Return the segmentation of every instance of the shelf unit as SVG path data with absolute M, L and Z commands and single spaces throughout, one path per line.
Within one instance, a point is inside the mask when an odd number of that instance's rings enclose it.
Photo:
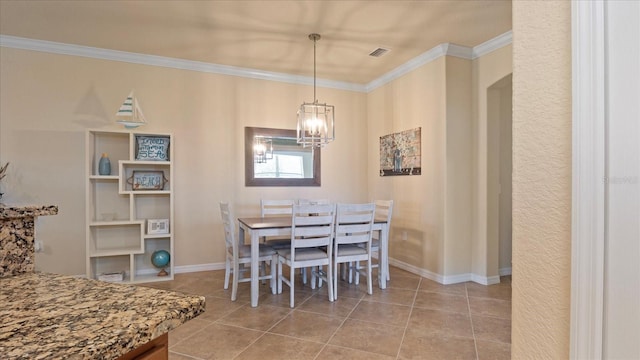
M 86 130 L 86 276 L 96 280 L 101 273 L 125 272 L 123 282 L 130 283 L 150 282 L 170 280 L 174 279 L 174 236 L 173 232 L 174 216 L 173 172 L 173 135 L 169 133 L 154 133 L 122 130 L 124 131 Z M 140 139 L 157 139 L 161 142 L 168 142 L 168 146 L 160 147 L 159 152 L 166 156 L 159 160 L 137 160 Z M 151 264 L 151 256 L 154 251 L 163 249 L 169 252 L 172 258 L 166 269 L 168 276 L 157 276 L 160 270 Z M 134 189 L 134 172 L 154 174 L 161 182 L 158 188 Z M 169 219 L 169 232 L 161 234 L 147 234 L 148 219 Z M 107 153 L 111 163 L 111 175 L 98 175 L 98 163 L 103 153 Z

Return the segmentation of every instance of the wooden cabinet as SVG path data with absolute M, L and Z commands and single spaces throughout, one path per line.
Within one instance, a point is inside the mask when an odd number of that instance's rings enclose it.
M 168 359 L 168 332 L 156 338 L 143 345 L 120 357 L 116 360 L 164 360 Z
M 109 278 L 117 280 L 119 273 L 123 274 L 123 282 L 144 282 L 173 280 L 174 270 L 173 260 L 174 248 L 173 226 L 174 220 L 173 169 L 173 135 L 168 133 L 152 133 L 132 131 L 117 131 L 87 130 L 86 137 L 86 273 L 90 279 Z M 172 258 L 165 269 L 169 276 L 157 276 L 161 270 L 153 265 L 151 259 L 153 253 L 158 250 L 166 250 Z M 100 159 L 105 154 L 110 159 L 111 174 L 100 175 L 98 170 Z M 163 225 L 158 229 L 157 224 Z

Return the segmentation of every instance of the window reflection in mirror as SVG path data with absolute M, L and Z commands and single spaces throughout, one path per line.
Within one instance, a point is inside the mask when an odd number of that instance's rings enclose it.
M 246 127 L 245 132 L 245 186 L 320 186 L 320 149 L 300 146 L 296 140 L 296 134 L 294 130 Z M 255 147 L 256 139 L 267 138 L 273 148 L 273 155 L 267 159 L 256 152 Z
M 265 158 L 264 161 L 254 161 L 254 178 L 313 178 L 313 152 L 312 148 L 299 146 L 295 138 L 279 137 L 271 137 L 272 154 L 271 158 Z

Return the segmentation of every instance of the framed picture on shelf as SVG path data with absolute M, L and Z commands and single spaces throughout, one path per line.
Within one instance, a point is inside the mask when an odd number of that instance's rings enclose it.
M 135 160 L 144 161 L 170 161 L 169 156 L 170 138 L 166 136 L 136 136 Z
M 164 190 L 164 186 L 167 181 L 164 175 L 163 171 L 136 171 L 134 170 L 131 177 L 127 180 L 132 187 L 132 190 L 136 191 L 143 190 Z
M 169 219 L 148 219 L 147 222 L 147 233 L 148 235 L 159 234 L 168 234 L 169 232 Z

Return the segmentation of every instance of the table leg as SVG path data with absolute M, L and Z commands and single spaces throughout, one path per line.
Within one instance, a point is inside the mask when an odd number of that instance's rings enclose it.
M 257 232 L 251 230 L 251 307 L 258 307 L 259 283 L 259 238 Z

